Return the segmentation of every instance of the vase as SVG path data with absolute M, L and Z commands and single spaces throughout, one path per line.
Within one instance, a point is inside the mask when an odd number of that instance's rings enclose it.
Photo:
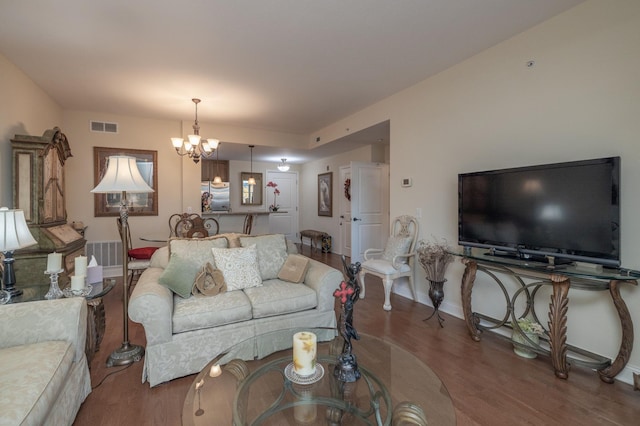
M 516 344 L 514 344 L 514 352 L 518 355 L 524 358 L 532 359 L 537 357 L 537 353 L 524 347 Z M 512 341 L 516 343 L 527 346 L 532 347 L 531 343 L 525 339 L 521 333 L 517 330 L 513 330 L 512 335 Z M 523 332 L 532 342 L 538 345 L 539 341 L 539 336 L 535 333 L 531 333 Z
M 429 280 L 430 284 L 429 292 L 429 296 L 433 304 L 434 311 L 427 319 L 426 317 L 425 322 L 435 315 L 436 315 L 440 326 L 443 327 L 443 323 L 444 319 L 440 316 L 439 309 L 444 297 L 444 293 L 443 289 L 444 283 L 448 280 L 444 279 L 445 280 L 439 281 Z

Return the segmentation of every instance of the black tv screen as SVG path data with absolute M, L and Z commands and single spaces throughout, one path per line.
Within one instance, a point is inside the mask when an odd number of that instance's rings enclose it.
M 616 266 L 620 266 L 620 156 L 599 159 L 458 174 L 459 218 L 459 245 L 488 248 L 515 254 L 527 258 L 537 256 L 553 256 L 557 258 Z

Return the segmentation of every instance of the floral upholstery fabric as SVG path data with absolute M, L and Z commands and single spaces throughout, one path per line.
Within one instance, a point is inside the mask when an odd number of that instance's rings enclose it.
M 258 267 L 256 245 L 247 247 L 223 249 L 215 248 L 212 249 L 213 256 L 216 268 L 222 271 L 228 291 L 241 290 L 247 288 L 261 286 L 262 281 Z
M 200 295 L 184 299 L 178 297 L 174 297 L 174 311 L 172 319 L 173 334 L 199 329 L 214 327 L 247 320 L 252 318 L 251 304 L 243 291 L 230 291 L 211 297 Z
M 262 287 L 246 289 L 244 292 L 249 300 L 252 308 L 253 318 L 260 318 L 302 311 L 315 308 L 317 305 L 317 299 L 316 292 L 307 286 L 294 284 L 277 279 L 264 282 Z
M 251 245 L 255 244 L 257 248 L 257 256 L 261 278 L 264 280 L 275 279 L 286 260 L 288 255 L 287 250 L 287 246 L 284 234 L 274 234 L 272 235 L 266 235 L 251 237 L 240 237 L 240 241 L 243 247 L 247 247 Z
M 4 370 L 0 377 L 0 406 L 2 410 L 0 425 L 13 425 L 72 424 L 81 404 L 92 390 L 85 352 L 87 308 L 84 298 L 71 298 L 46 301 L 39 301 L 5 305 L 0 306 L 0 364 Z

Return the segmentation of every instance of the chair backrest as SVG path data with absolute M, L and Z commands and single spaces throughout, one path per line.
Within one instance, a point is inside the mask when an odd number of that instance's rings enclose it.
M 251 234 L 252 226 L 254 218 L 254 214 L 249 213 L 245 216 L 243 230 L 243 234 L 249 235 Z
M 406 215 L 403 215 L 396 217 L 392 223 L 390 230 L 390 236 L 403 237 L 411 237 L 411 242 L 409 250 L 409 253 L 412 253 L 415 249 L 417 241 L 419 229 L 419 224 L 416 218 L 412 216 Z M 410 262 L 411 262 L 413 258 L 410 258 Z
M 186 214 L 176 222 L 173 231 L 173 236 L 185 238 L 204 238 L 218 234 L 219 230 L 219 224 L 215 218 L 203 218 L 196 214 Z

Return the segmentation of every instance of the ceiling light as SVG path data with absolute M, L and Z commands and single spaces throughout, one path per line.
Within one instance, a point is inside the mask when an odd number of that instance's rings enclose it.
M 282 161 L 277 167 L 279 171 L 284 172 L 288 171 L 290 168 L 289 164 L 286 163 L 286 158 L 281 158 Z
M 192 127 L 194 132 L 193 134 L 188 135 L 188 140 L 186 141 L 182 138 L 177 137 L 171 138 L 172 143 L 178 155 L 182 156 L 187 155 L 197 164 L 200 160 L 201 157 L 205 157 L 211 154 L 218 147 L 219 141 L 218 139 L 201 139 L 199 132 L 200 127 L 198 123 L 197 107 L 201 100 L 193 97 L 192 101 L 195 105 L 195 121 Z
M 251 155 L 250 164 L 250 177 L 247 182 L 250 186 L 256 185 L 256 181 L 253 175 L 252 170 L 252 156 L 253 148 L 256 146 L 252 145 L 249 145 Z

